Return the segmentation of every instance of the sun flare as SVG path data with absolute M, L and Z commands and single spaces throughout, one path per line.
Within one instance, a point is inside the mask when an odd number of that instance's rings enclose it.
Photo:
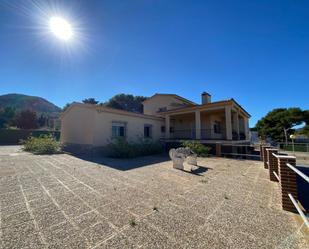
M 70 23 L 66 20 L 60 17 L 56 16 L 52 17 L 51 17 L 49 21 L 49 27 L 52 33 L 58 38 L 65 41 L 69 41 L 72 37 L 73 35 L 72 27 Z

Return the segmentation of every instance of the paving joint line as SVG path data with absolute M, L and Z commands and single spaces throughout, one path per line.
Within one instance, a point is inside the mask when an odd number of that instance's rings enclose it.
M 31 216 L 33 224 L 34 224 L 36 230 L 37 230 L 41 240 L 45 246 L 45 248 L 48 248 L 48 244 L 49 245 L 45 239 L 39 227 L 37 222 L 36 222 L 35 218 L 28 201 L 26 196 L 25 196 L 23 188 L 20 182 L 20 181 L 19 177 L 18 179 L 23 196 L 26 204 L 27 211 L 28 211 L 30 216 Z

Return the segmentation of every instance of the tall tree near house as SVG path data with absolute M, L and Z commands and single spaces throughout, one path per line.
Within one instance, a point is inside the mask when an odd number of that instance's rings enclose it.
M 16 120 L 16 126 L 21 129 L 33 129 L 37 128 L 37 119 L 36 112 L 29 110 L 23 110 L 17 115 Z
M 100 102 L 94 99 L 96 98 L 87 98 L 81 101 L 86 104 L 91 104 L 95 105 L 99 103 Z
M 309 110 L 305 110 L 304 112 L 303 110 L 304 121 L 306 125 L 301 129 L 299 130 L 298 134 L 305 135 L 309 137 Z
M 293 128 L 294 126 L 299 125 L 305 121 L 305 112 L 298 108 L 278 108 L 274 109 L 270 112 L 264 117 L 257 122 L 256 128 L 260 136 L 264 138 L 269 137 L 277 141 L 283 141 L 283 140 L 287 141 L 289 134 L 293 134 L 295 132 Z
M 130 94 L 118 94 L 114 96 L 106 102 L 102 104 L 102 105 L 113 108 L 129 111 L 138 113 L 142 113 L 143 111 L 143 107 L 142 102 L 147 99 L 147 97 L 141 96 L 134 96 Z

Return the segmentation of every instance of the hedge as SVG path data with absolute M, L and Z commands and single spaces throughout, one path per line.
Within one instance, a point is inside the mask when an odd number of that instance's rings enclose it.
M 38 137 L 42 135 L 47 135 L 51 134 L 57 140 L 61 139 L 60 138 L 60 132 L 58 131 L 35 130 L 21 130 L 15 129 L 17 130 L 11 129 L 0 129 L 0 145 L 16 145 L 20 144 L 20 140 L 26 140 L 29 136 Z

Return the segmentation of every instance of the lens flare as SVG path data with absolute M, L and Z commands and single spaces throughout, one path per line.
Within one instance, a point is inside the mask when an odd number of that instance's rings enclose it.
M 72 38 L 73 34 L 72 28 L 70 23 L 64 19 L 60 17 L 54 16 L 56 17 L 51 17 L 49 21 L 49 25 L 50 29 L 55 36 L 60 39 L 65 41 L 69 41 Z

